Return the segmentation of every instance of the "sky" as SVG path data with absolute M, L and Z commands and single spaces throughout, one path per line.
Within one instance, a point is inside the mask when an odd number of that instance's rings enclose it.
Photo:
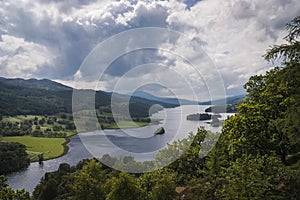
M 252 75 L 263 73 L 271 68 L 272 64 L 265 61 L 262 56 L 271 45 L 284 43 L 283 37 L 287 34 L 284 25 L 300 13 L 300 2 L 296 0 L 200 0 L 158 0 L 154 1 L 146 0 L 67 0 L 63 1 L 55 0 L 18 0 L 14 1 L 0 0 L 0 76 L 12 78 L 46 78 L 79 88 L 88 88 L 129 93 L 139 88 L 159 96 L 170 96 L 174 94 L 181 98 L 191 98 L 195 95 L 200 99 L 205 99 L 213 93 L 215 97 L 223 89 L 227 96 L 237 95 L 245 92 L 242 86 Z M 107 54 L 116 53 L 113 62 L 104 64 Z M 93 52 L 98 54 L 97 59 L 91 62 Z M 150 27 L 158 27 L 152 34 Z M 109 41 L 106 47 L 100 45 Z M 135 48 L 143 46 L 156 48 Z M 151 41 L 146 45 L 145 40 Z M 120 41 L 123 36 L 128 37 Z

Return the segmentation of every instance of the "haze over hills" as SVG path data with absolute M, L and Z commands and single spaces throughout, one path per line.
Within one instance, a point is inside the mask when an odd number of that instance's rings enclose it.
M 245 97 L 245 94 L 241 94 L 243 95 L 239 95 L 227 97 L 226 98 L 225 100 L 226 104 L 237 104 L 241 102 Z M 224 104 L 224 99 L 217 99 L 219 100 L 210 101 L 200 102 L 200 105 L 217 105 Z
M 133 93 L 132 96 L 139 97 L 151 100 L 159 101 L 161 102 L 174 104 L 179 105 L 216 105 L 223 104 L 225 100 L 226 104 L 237 104 L 241 102 L 245 97 L 245 95 L 239 95 L 227 97 L 226 99 L 220 99 L 213 101 L 202 101 L 200 102 L 183 99 L 171 98 L 161 97 L 155 96 L 146 92 L 142 91 L 137 91 Z
M 137 91 L 133 93 L 132 96 L 139 97 L 151 100 L 153 100 L 161 102 L 173 104 L 180 105 L 196 105 L 200 103 L 196 101 L 194 101 L 183 99 L 171 98 L 161 97 L 155 96 L 146 92 L 142 91 Z
M 61 112 L 72 113 L 72 96 L 73 88 L 64 85 L 47 79 L 38 80 L 36 79 L 31 79 L 27 80 L 18 78 L 16 79 L 12 79 L 0 78 L 0 111 L 1 115 L 16 115 L 25 114 L 42 115 L 47 114 L 49 115 Z M 146 117 L 149 115 L 148 111 L 151 106 L 158 103 L 164 107 L 175 107 L 179 104 L 174 104 L 132 96 L 130 99 L 129 104 L 130 114 L 135 117 Z M 110 110 L 111 98 L 112 93 L 101 91 L 95 91 L 95 107 L 98 109 Z M 121 104 L 123 102 L 129 97 L 127 95 L 115 94 Z M 84 92 L 89 90 L 80 90 Z
M 51 80 L 45 79 L 38 80 L 36 79 L 29 79 L 27 80 L 19 78 L 14 79 L 0 78 L 0 110 L 2 115 L 34 114 L 40 115 L 49 114 L 53 114 L 61 112 L 72 113 L 72 96 L 73 88 Z M 142 91 L 137 91 L 130 97 L 129 106 L 131 115 L 138 117 L 145 117 L 149 115 L 148 111 L 151 106 L 155 104 L 159 104 L 164 107 L 176 107 L 180 105 L 211 105 L 211 101 L 203 102 L 199 102 L 182 99 L 159 97 L 150 94 Z M 95 94 L 95 107 L 109 110 L 110 108 L 112 92 L 96 91 Z M 235 104 L 241 101 L 244 97 L 244 95 L 238 95 L 240 96 L 229 97 L 225 100 L 229 104 Z M 124 102 L 128 99 L 128 95 L 114 93 L 120 103 Z M 217 104 L 220 102 L 224 102 L 224 100 L 220 100 L 212 103 Z M 85 92 L 89 90 L 81 90 Z

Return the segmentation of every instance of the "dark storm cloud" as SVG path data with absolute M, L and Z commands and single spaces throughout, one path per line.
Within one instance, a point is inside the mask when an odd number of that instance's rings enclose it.
M 123 76 L 124 74 L 132 69 L 137 66 L 144 65 L 142 64 L 155 63 L 160 64 L 165 61 L 166 58 L 159 56 L 157 50 L 151 49 L 144 49 L 140 50 L 137 50 L 124 55 L 115 60 L 107 69 L 105 72 L 111 76 Z M 152 72 L 146 70 L 142 72 L 144 73 L 144 74 Z M 140 74 L 136 74 L 137 77 Z
M 1 31 L 20 38 L 24 38 L 25 41 L 37 43 L 45 46 L 55 54 L 56 58 L 51 66 L 48 62 L 46 67 L 41 67 L 37 74 L 39 75 L 46 74 L 49 78 L 62 79 L 65 77 L 70 77 L 78 70 L 81 63 L 88 54 L 98 43 L 115 34 L 131 28 L 154 26 L 166 27 L 166 20 L 168 16 L 167 9 L 158 4 L 154 7 L 148 8 L 148 4 L 141 4 L 137 1 L 131 1 L 132 4 L 125 4 L 121 2 L 112 6 L 108 6 L 106 10 L 99 10 L 98 12 L 110 15 L 111 17 L 91 19 L 91 17 L 79 16 L 72 16 L 67 20 L 63 19 L 63 12 L 68 12 L 73 8 L 79 8 L 85 5 L 88 5 L 96 1 L 63 1 L 50 0 L 46 1 L 39 1 L 43 4 L 55 3 L 59 9 L 58 19 L 54 20 L 54 16 L 47 14 L 37 6 L 34 10 L 30 8 L 31 4 L 22 6 L 8 5 L 6 9 L 4 27 Z M 132 16 L 125 24 L 117 23 L 116 21 L 120 14 L 129 13 L 131 12 Z M 85 25 L 86 20 L 94 25 Z M 122 65 L 124 66 L 128 65 L 128 61 Z M 41 16 L 35 15 L 39 12 Z M 81 20 L 83 24 L 79 24 Z M 95 9 L 95 15 L 97 12 Z

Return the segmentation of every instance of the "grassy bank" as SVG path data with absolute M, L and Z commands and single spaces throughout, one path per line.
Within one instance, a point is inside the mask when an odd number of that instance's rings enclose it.
M 13 137 L 1 137 L 0 140 L 4 142 L 18 142 L 25 145 L 28 153 L 30 157 L 31 162 L 33 162 L 38 160 L 38 154 L 39 154 L 43 153 L 45 161 L 46 160 L 56 158 L 61 156 L 65 154 L 68 150 L 67 144 L 68 140 L 68 138 L 44 138 L 40 137 L 24 136 L 17 136 Z
M 136 128 L 146 126 L 151 124 L 147 122 L 134 122 L 134 123 L 131 121 L 120 121 L 120 123 L 119 121 L 117 125 L 116 123 L 111 124 L 107 124 L 103 123 L 104 128 L 107 129 L 121 129 Z
M 7 142 L 18 142 L 26 146 L 26 150 L 29 155 L 31 162 L 38 161 L 38 155 L 43 154 L 45 160 L 53 159 L 62 156 L 68 152 L 68 148 L 67 144 L 69 141 L 69 137 L 70 137 L 76 134 L 76 130 L 70 130 L 67 125 L 74 122 L 70 115 L 66 115 L 62 118 L 63 114 L 59 115 L 53 116 L 48 116 L 26 115 L 28 116 L 21 115 L 10 117 L 4 117 L 1 121 L 4 125 L 5 129 L 1 130 L 8 135 L 0 136 L 0 141 Z M 101 123 L 104 129 L 123 129 L 136 128 L 145 126 L 149 125 L 154 122 L 136 122 L 121 120 L 117 124 L 111 120 L 112 123 Z M 10 135 L 6 133 L 14 134 L 19 132 L 21 129 L 24 136 L 20 135 Z M 49 133 L 59 133 L 59 135 L 49 135 Z M 26 128 L 24 128 L 24 124 L 26 124 Z M 40 134 L 36 134 L 37 130 Z M 88 121 L 85 118 L 84 122 Z M 104 116 L 107 117 L 112 117 L 110 116 Z M 102 117 L 105 115 L 101 115 Z

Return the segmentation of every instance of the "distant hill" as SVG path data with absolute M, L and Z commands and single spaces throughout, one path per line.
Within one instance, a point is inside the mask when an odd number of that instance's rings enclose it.
M 217 105 L 224 104 L 224 100 L 226 103 L 227 104 L 237 104 L 241 102 L 245 97 L 244 93 L 243 95 L 239 95 L 227 97 L 224 99 L 222 99 L 211 101 L 200 102 L 200 105 Z
M 46 79 L 39 80 L 35 79 L 29 79 L 27 80 L 19 78 L 13 79 L 0 78 L 0 115 L 17 115 L 21 114 L 52 115 L 61 112 L 72 113 L 72 96 L 73 88 L 69 87 L 57 82 Z M 211 105 L 211 101 L 205 102 L 199 102 L 182 99 L 158 97 L 142 91 L 137 91 L 130 97 L 129 106 L 130 114 L 134 117 L 145 117 L 149 116 L 149 110 L 152 105 L 159 104 L 167 108 L 172 107 L 176 107 L 180 105 Z M 111 111 L 111 99 L 112 93 L 101 91 L 96 91 L 95 96 L 95 107 L 98 109 L 103 109 L 107 112 Z M 236 104 L 244 98 L 244 94 L 239 96 L 229 97 L 226 100 L 227 104 Z M 128 95 L 117 94 L 113 93 L 118 99 L 120 105 L 120 109 L 124 108 L 124 103 L 128 99 Z M 220 102 L 224 102 L 224 100 L 219 100 L 212 103 L 216 105 Z M 82 90 L 83 92 L 89 90 Z
M 237 104 L 241 102 L 242 102 L 242 101 L 245 97 L 245 95 L 239 95 L 237 96 L 232 96 L 227 98 L 226 100 L 227 104 Z
M 62 112 L 71 113 L 72 111 L 72 94 L 73 90 L 72 88 L 56 82 L 46 79 L 39 80 L 35 79 L 31 79 L 27 80 L 18 78 L 16 79 L 12 79 L 0 78 L 0 115 L 18 115 L 22 114 L 45 115 L 45 114 L 50 115 Z M 130 114 L 134 117 L 145 117 L 150 116 L 148 112 L 150 107 L 155 104 L 160 104 L 165 107 L 175 107 L 179 105 L 137 97 L 131 97 L 129 102 Z M 111 97 L 112 93 L 108 93 L 103 91 L 97 91 L 95 94 L 95 107 L 98 109 L 102 109 L 107 112 L 111 112 Z M 119 100 L 120 104 L 124 105 L 125 100 L 129 97 L 125 95 L 116 94 Z M 82 90 L 83 92 L 88 90 Z
M 158 97 L 153 95 L 146 92 L 141 91 L 137 91 L 133 93 L 132 96 L 143 98 L 147 99 L 161 102 L 171 104 L 178 105 L 198 105 L 199 103 L 200 102 L 194 101 L 183 99 L 172 98 Z
M 239 96 L 234 96 L 226 98 L 226 105 L 222 104 L 224 103 L 224 98 L 222 101 L 220 100 L 212 102 L 214 103 L 214 106 L 208 107 L 210 108 L 205 109 L 205 112 L 223 113 L 234 113 L 238 112 L 237 107 L 238 104 L 242 102 L 242 101 L 245 97 L 245 95 L 237 95 Z
M 47 90 L 60 91 L 64 90 L 64 91 L 68 90 L 72 90 L 72 88 L 64 85 L 60 83 L 55 82 L 48 79 L 40 79 L 42 80 L 34 79 L 29 79 L 27 80 L 19 78 L 13 79 L 8 79 L 0 77 L 0 82 L 5 84 L 8 85 L 19 87 L 22 87 L 36 89 L 42 89 Z

